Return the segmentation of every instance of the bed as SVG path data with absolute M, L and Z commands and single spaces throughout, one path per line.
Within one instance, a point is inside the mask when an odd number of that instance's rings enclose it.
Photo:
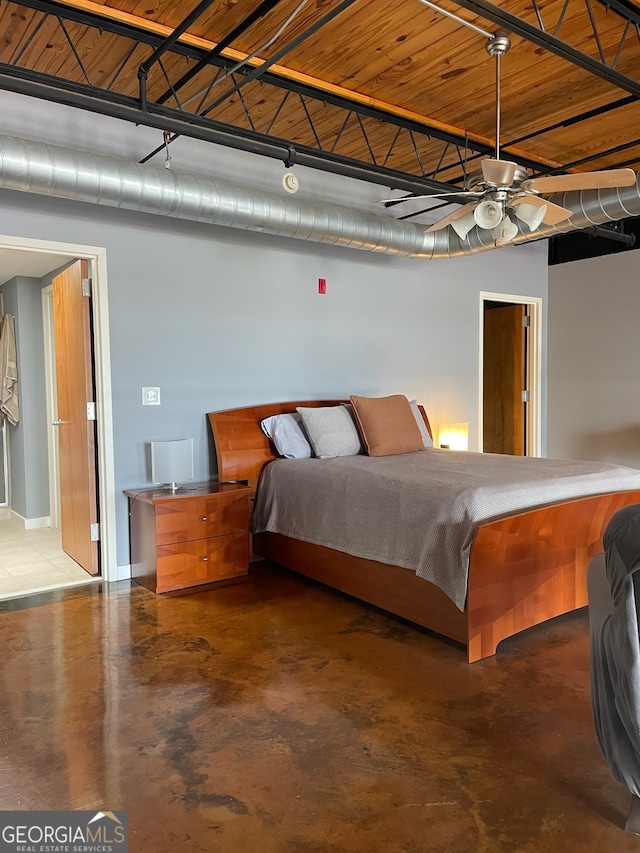
M 640 474 L 628 470 L 626 487 L 519 511 L 476 525 L 470 550 L 464 604 L 461 608 L 436 584 L 399 565 L 355 555 L 322 544 L 274 532 L 260 532 L 253 536 L 253 551 L 257 555 L 429 629 L 464 646 L 469 664 L 495 654 L 498 642 L 521 631 L 587 604 L 586 569 L 592 557 L 602 549 L 602 534 L 613 513 L 623 506 L 640 502 Z M 276 459 L 275 449 L 260 427 L 261 420 L 274 415 L 295 411 L 297 407 L 328 407 L 344 402 L 336 399 L 273 403 L 209 413 L 220 481 L 246 481 L 256 488 L 266 465 Z M 419 408 L 430 433 L 427 414 Z M 437 450 L 431 454 L 456 453 Z

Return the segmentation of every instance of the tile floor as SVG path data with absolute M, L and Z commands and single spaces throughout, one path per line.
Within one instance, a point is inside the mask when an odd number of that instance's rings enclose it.
M 59 531 L 48 528 L 25 530 L 10 520 L 0 520 L 0 600 L 33 593 L 94 582 L 95 578 L 87 574 L 78 564 L 62 551 Z

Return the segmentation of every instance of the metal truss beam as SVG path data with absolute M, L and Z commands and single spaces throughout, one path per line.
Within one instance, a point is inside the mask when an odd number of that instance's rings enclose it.
M 529 23 L 486 0 L 455 0 L 457 5 L 479 15 L 511 33 L 515 34 L 547 50 L 640 99 L 640 81 L 617 70 L 615 66 L 617 62 L 619 53 L 627 33 L 626 25 L 613 63 L 607 62 L 601 47 L 599 31 L 595 19 L 590 12 L 589 19 L 600 56 L 598 60 L 572 46 L 558 37 L 559 23 L 554 34 L 545 28 L 542 10 L 538 0 L 533 0 L 533 7 L 536 14 L 537 26 Z M 616 0 L 595 0 L 600 4 L 613 9 L 627 24 L 635 29 L 640 25 L 640 12 L 632 10 Z M 566 19 L 565 13 L 579 4 L 570 5 L 570 0 L 565 0 L 565 5 L 560 17 L 560 23 Z
M 258 7 L 249 15 L 240 21 L 238 25 L 219 42 L 203 57 L 162 95 L 157 99 L 157 103 L 163 103 L 174 93 L 180 89 L 216 58 L 220 56 L 226 48 L 231 46 L 235 39 L 271 10 L 281 0 L 262 0 Z M 148 70 L 145 63 L 141 69 Z
M 231 33 L 218 47 L 208 51 L 178 40 L 186 22 L 167 37 L 93 13 L 65 6 L 52 0 L 10 0 L 17 4 L 56 18 L 68 40 L 63 20 L 69 20 L 123 37 L 131 42 L 131 52 L 139 43 L 148 46 L 151 54 L 141 67 L 145 74 L 156 61 L 170 86 L 157 100 L 147 103 L 146 90 L 139 101 L 112 91 L 119 71 L 101 88 L 91 85 L 79 55 L 75 58 L 87 82 L 80 84 L 34 72 L 15 63 L 0 66 L 0 86 L 55 102 L 64 103 L 156 128 L 174 136 L 185 135 L 279 159 L 287 164 L 298 163 L 418 194 L 431 190 L 443 192 L 457 190 L 467 164 L 493 153 L 492 147 L 419 121 L 413 121 L 282 76 L 268 69 L 275 59 L 258 66 L 248 65 L 236 74 L 233 70 L 235 63 L 220 56 L 223 43 L 231 42 Z M 517 18 L 485 0 L 455 0 L 460 5 L 541 46 L 630 92 L 631 96 L 599 109 L 605 112 L 640 96 L 640 84 L 605 63 L 589 57 L 559 39 L 545 30 L 538 0 L 533 0 L 539 27 Z M 196 63 L 187 76 L 210 68 L 214 84 L 216 74 L 226 73 L 233 85 L 208 107 L 193 113 L 181 106 L 176 92 L 186 81 L 184 76 L 172 83 L 160 58 L 165 53 L 183 56 Z M 273 136 L 270 132 L 287 98 L 296 98 L 306 121 L 307 143 Z M 242 89 L 257 85 L 275 87 L 282 93 L 271 100 L 275 105 L 266 132 L 257 133 L 249 98 L 245 99 Z M 345 115 L 338 136 L 323 147 L 313 116 L 319 104 L 331 106 Z M 240 98 L 249 129 L 223 123 L 207 113 L 224 107 L 233 94 Z M 362 150 L 357 160 L 334 151 L 346 127 L 357 126 Z M 605 4 L 613 9 L 640 33 L 640 14 L 627 9 L 619 0 L 610 0 Z M 520 163 L 537 173 L 549 171 L 548 163 L 515 155 Z M 405 145 L 403 171 L 386 167 L 402 141 Z M 522 141 L 553 129 L 555 125 L 502 145 L 505 152 Z M 438 180 L 440 174 L 458 163 L 460 173 L 454 179 Z M 420 145 L 429 142 L 431 163 L 421 161 Z M 575 124 L 595 114 L 593 110 L 568 121 Z M 257 8 L 266 10 L 278 0 L 264 1 Z M 413 160 L 406 155 L 408 141 L 415 152 Z M 202 0 L 187 21 L 207 4 Z M 173 108 L 165 104 L 171 95 L 176 102 Z M 600 41 L 592 15 L 595 40 Z M 380 141 L 393 135 L 391 144 Z M 383 135 L 376 140 L 377 127 Z M 264 124 L 264 103 L 260 113 Z
M 289 163 L 293 160 L 297 164 L 413 193 L 436 192 L 443 194 L 456 191 L 458 187 L 376 165 L 369 164 L 333 153 L 298 145 L 294 147 L 287 141 L 157 105 L 142 113 L 136 99 L 73 83 L 0 64 L 0 88 L 22 94 L 79 108 L 168 132 L 234 148 Z
M 471 152 L 481 156 L 492 153 L 490 147 L 417 121 L 412 121 L 284 78 L 268 70 L 269 62 L 266 69 L 249 68 L 248 73 L 255 81 L 253 85 L 273 86 L 282 91 L 285 97 L 297 97 L 306 117 L 307 129 L 316 141 L 316 148 L 301 144 L 299 140 L 274 137 L 267 133 L 255 133 L 250 107 L 242 100 L 251 131 L 221 122 L 177 107 L 170 108 L 160 102 L 136 101 L 113 92 L 113 75 L 107 88 L 94 87 L 90 81 L 80 84 L 56 77 L 47 76 L 15 64 L 0 66 L 1 84 L 8 89 L 118 117 L 141 124 L 159 128 L 174 135 L 186 135 L 274 157 L 286 163 L 296 162 L 412 192 L 459 190 L 452 182 L 437 181 L 438 169 L 420 161 L 420 140 L 440 147 L 443 155 L 449 149 L 449 156 L 460 162 Z M 77 9 L 71 9 L 50 0 L 16 0 L 17 4 L 26 6 L 58 20 L 68 19 L 127 38 L 133 45 L 144 44 L 150 49 L 149 64 L 163 52 L 168 51 L 210 66 L 213 74 L 231 68 L 234 63 L 219 56 L 211 60 L 210 51 L 175 41 L 173 34 L 167 38 Z M 332 106 L 344 112 L 343 131 L 349 122 L 358 122 L 363 151 L 368 152 L 369 160 L 344 157 L 334 151 L 338 139 L 328 148 L 323 148 L 309 108 L 314 102 Z M 386 167 L 401 135 L 410 137 L 410 145 L 415 151 L 414 165 L 401 171 Z M 381 130 L 389 136 L 390 126 L 394 134 L 392 146 L 375 145 L 370 136 Z M 233 91 L 237 92 L 248 83 L 245 75 L 239 74 L 233 78 Z M 268 126 L 274 123 L 284 98 L 280 95 L 276 100 L 279 104 Z M 373 151 L 383 149 L 386 153 L 377 163 Z M 365 117 L 374 120 L 366 130 L 363 123 Z M 540 169 L 540 163 L 532 160 L 530 167 Z M 227 98 L 220 98 L 221 106 Z
M 563 129 L 634 103 L 637 99 L 632 96 L 627 96 L 608 104 L 567 118 L 548 126 L 540 128 L 515 139 L 510 140 L 501 145 L 504 150 L 558 129 Z M 554 174 L 607 156 L 640 144 L 636 139 L 613 149 L 601 150 L 573 163 L 566 163 L 560 168 L 540 168 L 534 169 L 539 175 Z M 638 157 L 625 162 L 616 164 L 616 169 L 638 163 Z M 467 159 L 467 164 L 473 164 L 481 155 L 474 154 Z M 463 176 L 459 175 L 449 179 L 456 184 Z
M 208 10 L 215 0 L 201 0 L 197 7 L 182 21 L 144 63 L 140 67 L 140 72 L 147 74 L 153 65 L 160 60 L 161 56 L 179 41 L 178 40 L 203 13 Z

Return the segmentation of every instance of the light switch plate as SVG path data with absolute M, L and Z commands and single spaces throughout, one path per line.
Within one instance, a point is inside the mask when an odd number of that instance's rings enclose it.
M 157 405 L 161 405 L 160 396 L 160 388 L 158 387 L 142 386 L 142 406 Z

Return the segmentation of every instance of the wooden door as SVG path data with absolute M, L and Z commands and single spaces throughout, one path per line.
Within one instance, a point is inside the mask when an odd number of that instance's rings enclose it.
M 485 305 L 484 314 L 483 393 L 483 451 L 516 455 L 526 455 L 526 422 L 523 392 L 526 388 L 526 328 L 522 319 L 526 316 L 526 306 L 519 304 Z
M 59 434 L 61 535 L 63 550 L 90 574 L 98 574 L 98 541 L 92 541 L 92 525 L 98 523 L 97 500 L 96 445 L 96 421 L 88 419 L 88 402 L 94 402 L 91 314 L 90 298 L 83 294 L 83 279 L 88 280 L 88 262 L 81 259 L 53 279 L 53 301 Z

